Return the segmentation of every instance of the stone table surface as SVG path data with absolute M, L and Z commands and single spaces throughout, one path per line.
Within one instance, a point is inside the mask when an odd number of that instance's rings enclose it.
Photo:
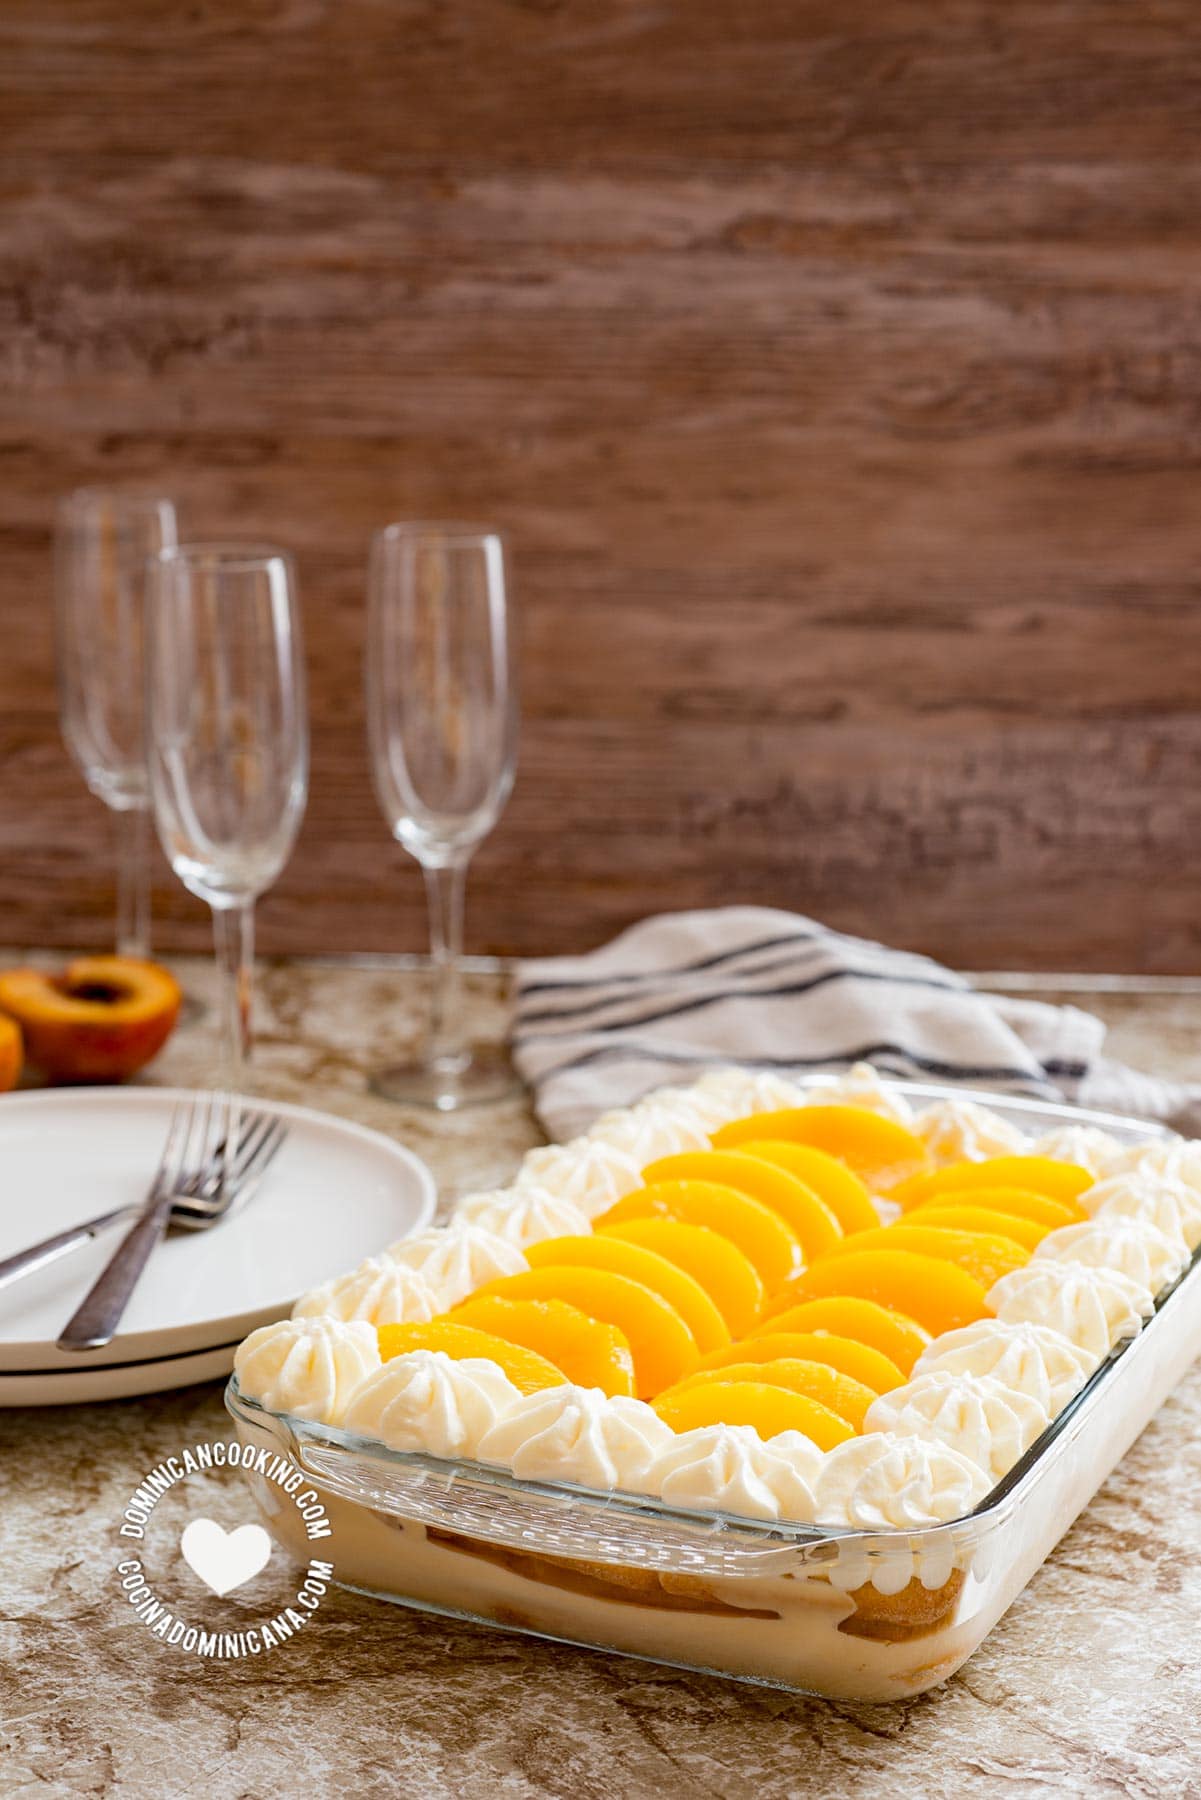
M 209 1662 L 158 1643 L 121 1598 L 114 1573 L 121 1513 L 141 1476 L 184 1445 L 231 1435 L 218 1383 L 124 1403 L 0 1412 L 0 1795 L 188 1796 L 412 1795 L 472 1800 L 678 1795 L 738 1800 L 863 1795 L 939 1800 L 981 1795 L 1201 1796 L 1201 1368 L 1184 1381 L 978 1653 L 944 1688 L 893 1707 L 833 1704 L 476 1628 L 331 1590 L 305 1632 L 259 1661 Z M 293 963 L 262 968 L 256 1084 L 264 1095 L 309 1103 L 401 1138 L 430 1161 L 448 1201 L 461 1191 L 502 1181 L 540 1132 L 522 1099 L 459 1119 L 407 1113 L 367 1092 L 369 1071 L 412 1048 L 421 1018 L 421 978 L 411 967 Z M 1112 1052 L 1154 1072 L 1201 1079 L 1201 982 L 1047 982 L 1033 984 L 1044 997 L 1070 999 L 1105 1016 Z M 152 1073 L 163 1084 L 212 1079 L 211 1012 L 180 1030 Z M 231 1528 L 247 1515 L 236 1480 L 211 1475 L 189 1490 L 185 1519 L 197 1505 Z M 481 1037 L 504 1030 L 503 979 L 481 972 L 468 982 L 469 1006 Z M 179 965 L 190 992 L 211 998 L 211 971 L 199 961 Z

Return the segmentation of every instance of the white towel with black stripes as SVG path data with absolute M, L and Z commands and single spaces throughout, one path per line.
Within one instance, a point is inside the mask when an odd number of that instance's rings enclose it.
M 1196 1091 L 1147 1076 L 1103 1056 L 1104 1024 L 1078 1008 L 983 993 L 930 958 L 846 935 L 799 915 L 767 908 L 733 907 L 656 916 L 633 926 L 608 945 L 586 955 L 525 961 L 519 966 L 513 1044 L 516 1066 L 534 1093 L 537 1114 L 551 1138 L 569 1139 L 607 1108 L 627 1105 L 656 1086 L 692 1080 L 707 1068 L 732 1063 L 793 1074 L 843 1070 L 860 1061 L 897 1077 L 993 1090 L 1166 1120 L 1196 1099 Z

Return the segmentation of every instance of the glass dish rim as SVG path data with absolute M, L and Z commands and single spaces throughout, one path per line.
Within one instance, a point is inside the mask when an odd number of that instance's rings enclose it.
M 566 1481 L 535 1481 L 519 1477 L 510 1469 L 465 1458 L 441 1458 L 424 1451 L 402 1451 L 327 1424 L 268 1408 L 241 1392 L 235 1372 L 230 1374 L 223 1397 L 232 1418 L 258 1418 L 282 1425 L 301 1449 L 307 1441 L 382 1465 L 433 1477 L 449 1488 L 458 1477 L 475 1487 L 490 1486 L 529 1502 L 569 1503 L 696 1532 L 699 1528 L 710 1538 L 727 1535 L 776 1549 L 852 1544 L 862 1547 L 924 1547 L 946 1535 L 997 1525 L 1035 1489 L 1064 1434 L 1092 1405 L 1132 1350 L 1159 1326 L 1161 1315 L 1187 1285 L 1201 1288 L 1201 1244 L 1175 1281 L 1156 1296 L 1153 1312 L 1136 1335 L 1121 1340 L 1097 1366 L 1083 1386 L 1041 1432 L 1015 1464 L 970 1512 L 936 1524 L 910 1528 L 853 1528 L 790 1520 L 764 1520 L 716 1511 L 692 1511 L 671 1505 L 656 1496 L 617 1489 L 595 1489 Z M 1020 1096 L 889 1078 L 891 1087 L 915 1098 L 969 1100 L 1005 1111 L 1034 1112 L 1067 1124 L 1117 1128 L 1137 1142 L 1177 1136 L 1155 1121 Z M 798 1086 L 820 1086 L 821 1075 L 799 1079 Z

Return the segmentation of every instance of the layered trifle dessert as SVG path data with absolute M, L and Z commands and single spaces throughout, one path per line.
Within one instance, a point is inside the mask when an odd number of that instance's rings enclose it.
M 912 1692 L 946 1675 L 976 1646 L 981 1613 L 1009 1603 L 995 1536 L 972 1517 L 1118 1348 L 1137 1335 L 1201 1243 L 1201 1146 L 1171 1138 L 1131 1144 L 1089 1125 L 1034 1136 L 979 1102 L 950 1098 L 921 1109 L 866 1067 L 829 1083 L 801 1086 L 774 1074 L 724 1068 L 603 1117 L 579 1140 L 529 1152 L 511 1188 L 462 1198 L 448 1224 L 405 1240 L 300 1300 L 292 1317 L 253 1332 L 236 1354 L 235 1411 L 244 1432 L 324 1427 L 339 1578 L 361 1588 L 548 1634 L 838 1694 Z M 1075 1511 L 1069 1486 L 1047 1485 L 1043 1499 L 1052 1543 Z M 282 1510 L 270 1521 L 285 1540 L 291 1524 Z

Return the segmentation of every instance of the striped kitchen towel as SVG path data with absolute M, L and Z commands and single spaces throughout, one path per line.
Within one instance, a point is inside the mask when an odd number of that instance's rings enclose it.
M 551 1138 L 570 1138 L 609 1107 L 627 1105 L 657 1085 L 692 1080 L 705 1069 L 730 1062 L 795 1074 L 845 1069 L 860 1060 L 907 1079 L 965 1085 L 1168 1120 L 1195 1096 L 1185 1087 L 1152 1079 L 1102 1056 L 1102 1021 L 1078 1009 L 983 993 L 932 959 L 849 936 L 795 914 L 754 906 L 652 916 L 588 955 L 526 961 L 519 966 L 513 1045 L 516 1066 L 534 1093 L 537 1114 Z

